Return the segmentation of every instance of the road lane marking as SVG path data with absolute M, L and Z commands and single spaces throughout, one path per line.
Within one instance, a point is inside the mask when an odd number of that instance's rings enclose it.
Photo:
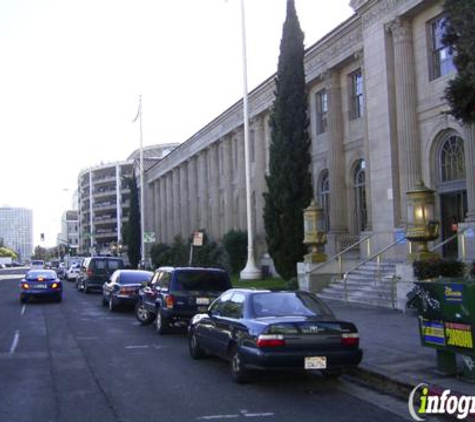
M 22 307 L 21 313 L 22 317 L 25 313 L 26 309 L 26 305 L 25 303 Z
M 14 336 L 12 344 L 10 348 L 9 354 L 12 355 L 15 351 L 18 345 L 20 335 L 19 330 L 16 330 Z
M 240 410 L 240 414 L 229 414 L 215 415 L 211 415 L 198 417 L 195 419 L 200 420 L 208 420 L 229 419 L 233 419 L 245 417 L 248 418 L 261 418 L 272 417 L 276 415 L 272 412 L 267 412 L 251 413 L 246 410 Z
M 130 346 L 125 346 L 126 349 L 140 349 L 149 348 L 149 345 L 135 345 Z

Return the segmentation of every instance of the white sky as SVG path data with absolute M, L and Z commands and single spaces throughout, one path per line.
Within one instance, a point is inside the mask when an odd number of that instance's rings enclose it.
M 240 0 L 0 0 L 0 205 L 21 206 L 33 209 L 35 245 L 40 244 L 39 233 L 46 234 L 45 246 L 55 245 L 62 212 L 71 206 L 72 191 L 76 188 L 78 174 L 82 169 L 104 162 L 123 160 L 139 146 L 138 124 L 130 123 L 136 114 L 139 94 L 143 96 L 143 145 L 184 141 L 242 97 Z M 248 89 L 252 89 L 276 72 L 282 28 L 285 17 L 286 0 L 246 0 L 246 19 L 248 71 Z M 307 48 L 353 14 L 348 0 L 294 0 L 305 38 Z

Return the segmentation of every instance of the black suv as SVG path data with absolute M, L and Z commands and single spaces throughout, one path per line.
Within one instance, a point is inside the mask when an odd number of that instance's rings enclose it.
M 76 283 L 78 291 L 82 291 L 88 294 L 91 290 L 102 291 L 102 287 L 104 282 L 108 281 L 110 277 L 116 270 L 124 268 L 124 264 L 121 258 L 97 256 L 99 257 L 96 257 L 85 258 L 77 278 Z
M 152 280 L 139 290 L 139 300 L 135 309 L 137 319 L 144 325 L 154 321 L 156 331 L 160 334 L 166 334 L 172 325 L 181 325 L 186 326 L 191 317 L 200 312 L 206 312 L 211 302 L 223 292 L 231 288 L 231 283 L 227 272 L 221 269 L 213 268 L 183 267 L 161 267 L 155 271 Z

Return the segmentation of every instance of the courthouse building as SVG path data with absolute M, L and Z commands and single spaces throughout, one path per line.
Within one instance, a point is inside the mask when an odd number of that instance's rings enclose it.
M 377 251 L 392 243 L 404 231 L 407 212 L 406 194 L 421 180 L 436 193 L 436 218 L 440 223 L 440 241 L 452 235 L 453 221 L 457 220 L 459 232 L 468 227 L 465 249 L 473 259 L 474 254 L 475 198 L 475 134 L 450 116 L 448 104 L 444 98 L 444 90 L 455 71 L 450 55 L 442 45 L 442 0 L 351 0 L 355 14 L 306 50 L 305 63 L 308 98 L 314 195 L 325 211 L 325 224 L 328 235 L 327 254 L 332 255 L 371 233 L 371 251 Z M 177 234 L 187 238 L 194 229 L 205 229 L 212 239 L 219 240 L 230 229 L 246 229 L 246 209 L 243 128 L 243 104 L 240 100 L 182 144 L 146 173 L 146 230 L 155 232 L 159 242 L 171 243 Z M 269 120 L 274 98 L 274 74 L 249 94 L 250 128 L 251 196 L 258 263 L 266 251 L 263 217 L 263 193 L 266 189 L 265 175 L 268 170 L 270 135 Z M 405 260 L 409 246 L 403 243 L 385 254 L 386 259 Z M 453 241 L 441 250 L 446 257 L 460 255 L 461 242 Z

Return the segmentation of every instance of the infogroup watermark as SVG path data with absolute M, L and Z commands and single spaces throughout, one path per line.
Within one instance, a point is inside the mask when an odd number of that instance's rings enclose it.
M 409 412 L 412 418 L 417 421 L 424 421 L 426 416 L 433 415 L 453 415 L 460 420 L 465 419 L 470 415 L 475 415 L 475 396 L 468 396 L 451 394 L 451 390 L 447 389 L 440 393 L 435 394 L 430 392 L 429 385 L 421 383 L 412 390 L 409 397 L 408 404 Z

